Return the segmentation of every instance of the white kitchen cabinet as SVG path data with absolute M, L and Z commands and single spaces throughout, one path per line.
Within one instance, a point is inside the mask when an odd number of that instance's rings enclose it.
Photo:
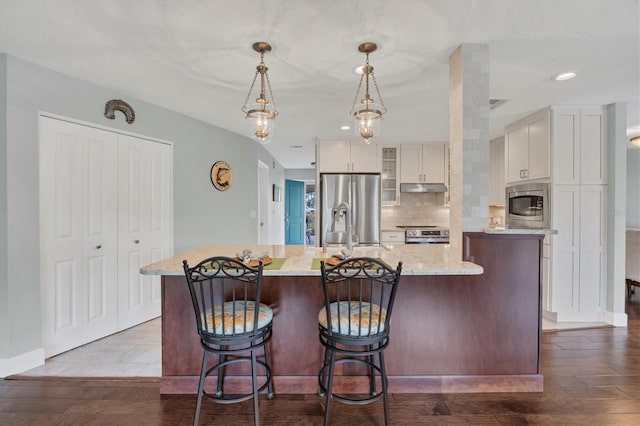
M 606 184 L 606 165 L 607 161 L 606 136 L 606 114 L 605 109 L 600 107 L 586 108 L 554 108 L 552 110 L 552 141 L 553 165 L 552 182 L 559 184 Z
M 171 255 L 171 145 L 57 119 L 42 116 L 39 123 L 40 217 L 40 246 L 42 310 L 42 339 L 45 356 L 49 357 L 140 323 L 160 315 L 160 279 L 150 280 L 139 274 L 140 267 Z M 136 248 L 130 250 L 123 249 L 128 244 Z
M 545 109 L 507 126 L 505 130 L 505 177 L 506 183 L 514 183 L 532 180 L 549 178 L 551 174 L 550 149 L 551 144 L 550 129 L 550 109 Z
M 606 185 L 552 185 L 552 227 L 559 232 L 551 237 L 551 258 L 549 263 L 550 277 L 548 292 L 547 310 L 555 314 L 557 321 L 601 321 L 604 310 L 606 270 Z
M 550 243 L 551 237 L 550 235 L 546 235 L 543 241 L 542 271 L 542 307 L 543 311 L 551 311 L 550 296 L 550 270 L 551 254 Z M 551 319 L 554 321 L 557 319 L 555 317 Z
M 552 155 L 551 192 L 551 227 L 559 232 L 551 237 L 549 260 L 542 259 L 548 270 L 548 284 L 543 292 L 543 307 L 557 321 L 600 321 L 606 308 L 604 304 L 605 273 L 606 209 L 606 112 L 604 107 L 571 108 L 551 107 L 551 151 Z
M 381 204 L 386 206 L 391 205 L 398 205 L 400 202 L 400 196 L 399 187 L 400 183 L 399 174 L 400 167 L 399 160 L 399 148 L 394 145 L 383 145 L 382 150 L 382 162 L 381 185 Z
M 504 159 L 505 157 L 504 138 L 497 138 L 490 141 L 490 157 L 489 180 L 490 187 L 489 190 L 489 204 L 495 206 L 504 206 L 505 202 L 505 163 Z
M 446 143 L 425 143 L 423 144 L 401 144 L 400 149 L 400 179 L 401 183 L 444 183 L 448 159 L 446 153 Z
M 398 244 L 404 244 L 405 240 L 405 232 L 400 230 L 396 231 L 397 230 L 381 230 L 381 242 L 386 245 L 393 244 L 397 245 Z
M 364 141 L 358 140 L 317 140 L 317 166 L 320 173 L 328 172 L 339 173 L 380 173 L 382 168 L 381 161 L 381 146 L 377 143 L 366 144 Z

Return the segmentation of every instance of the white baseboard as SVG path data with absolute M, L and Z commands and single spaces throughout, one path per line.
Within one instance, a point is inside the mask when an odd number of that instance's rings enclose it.
M 542 310 L 542 315 L 543 319 L 554 322 L 557 322 L 557 313 L 555 312 L 549 311 L 545 309 Z
M 18 374 L 39 366 L 44 365 L 45 361 L 45 353 L 43 348 L 41 348 L 10 358 L 0 358 L 0 378 L 4 378 L 14 374 Z
M 603 314 L 603 319 L 606 323 L 611 324 L 617 327 L 627 327 L 628 323 L 628 317 L 626 313 L 615 312 L 605 311 Z
M 586 309 L 582 311 L 572 310 L 565 310 L 563 311 L 559 310 L 556 312 L 557 316 L 557 322 L 605 322 L 610 323 L 605 318 L 605 312 L 594 308 L 595 309 Z

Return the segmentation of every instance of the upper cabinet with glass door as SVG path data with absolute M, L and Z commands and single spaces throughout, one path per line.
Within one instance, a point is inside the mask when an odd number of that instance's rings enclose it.
M 398 205 L 400 202 L 400 195 L 399 188 L 400 184 L 399 175 L 399 150 L 397 146 L 393 145 L 383 145 L 382 150 L 381 198 L 382 205 Z

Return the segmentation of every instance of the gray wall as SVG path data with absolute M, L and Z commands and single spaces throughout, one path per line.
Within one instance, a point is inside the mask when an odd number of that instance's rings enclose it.
M 627 227 L 640 229 L 640 148 L 630 148 L 627 153 L 627 216 Z
M 9 293 L 7 284 L 8 280 L 8 267 L 7 263 L 8 259 L 7 224 L 7 174 L 5 166 L 7 162 L 6 99 L 6 69 L 7 59 L 5 55 L 0 55 L 0 359 L 7 358 L 9 353 L 8 344 L 9 313 L 8 310 L 9 303 L 8 298 Z
M 174 250 L 175 254 L 206 244 L 257 243 L 257 218 L 251 218 L 250 213 L 257 210 L 258 158 L 270 166 L 270 183 L 284 185 L 284 170 L 264 148 L 249 139 L 183 115 L 102 87 L 61 74 L 8 55 L 0 55 L 0 122 L 8 133 L 0 133 L 0 161 L 5 172 L 0 179 L 0 238 L 0 358 L 10 358 L 41 347 L 40 326 L 39 267 L 38 118 L 41 111 L 173 142 L 174 152 Z M 233 188 L 224 192 L 217 191 L 210 182 L 210 167 L 217 160 L 225 160 L 234 170 Z M 111 99 L 123 99 L 133 107 L 136 113 L 136 122 L 131 126 L 118 111 L 114 121 L 103 117 L 105 103 Z
M 285 172 L 285 177 L 286 179 L 302 181 L 316 181 L 316 169 L 287 169 Z

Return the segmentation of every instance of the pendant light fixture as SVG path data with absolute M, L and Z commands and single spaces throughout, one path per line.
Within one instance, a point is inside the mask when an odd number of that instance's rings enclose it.
M 354 99 L 352 107 L 351 113 L 355 121 L 355 132 L 364 139 L 366 143 L 370 143 L 372 138 L 379 135 L 382 116 L 386 111 L 374 73 L 374 69 L 369 63 L 369 54 L 377 50 L 377 46 L 375 43 L 367 42 L 359 45 L 358 51 L 366 54 L 366 60 L 365 64 L 362 68 L 362 73 Z M 379 103 L 372 99 L 369 92 L 370 78 L 373 82 Z M 364 96 L 358 103 L 358 99 L 363 81 L 365 84 L 365 91 Z
M 633 137 L 630 139 L 630 143 L 638 147 L 640 147 L 640 135 Z
M 274 98 L 272 92 L 268 74 L 268 69 L 264 62 L 264 53 L 272 50 L 271 44 L 264 42 L 257 42 L 253 44 L 253 49 L 260 54 L 260 62 L 256 68 L 256 72 L 242 107 L 242 111 L 246 114 L 245 118 L 249 124 L 249 129 L 252 139 L 264 144 L 268 143 L 272 139 L 277 112 Z M 248 104 L 258 77 L 260 78 L 259 84 L 260 90 L 255 102 Z M 266 89 L 268 89 L 268 97 Z

